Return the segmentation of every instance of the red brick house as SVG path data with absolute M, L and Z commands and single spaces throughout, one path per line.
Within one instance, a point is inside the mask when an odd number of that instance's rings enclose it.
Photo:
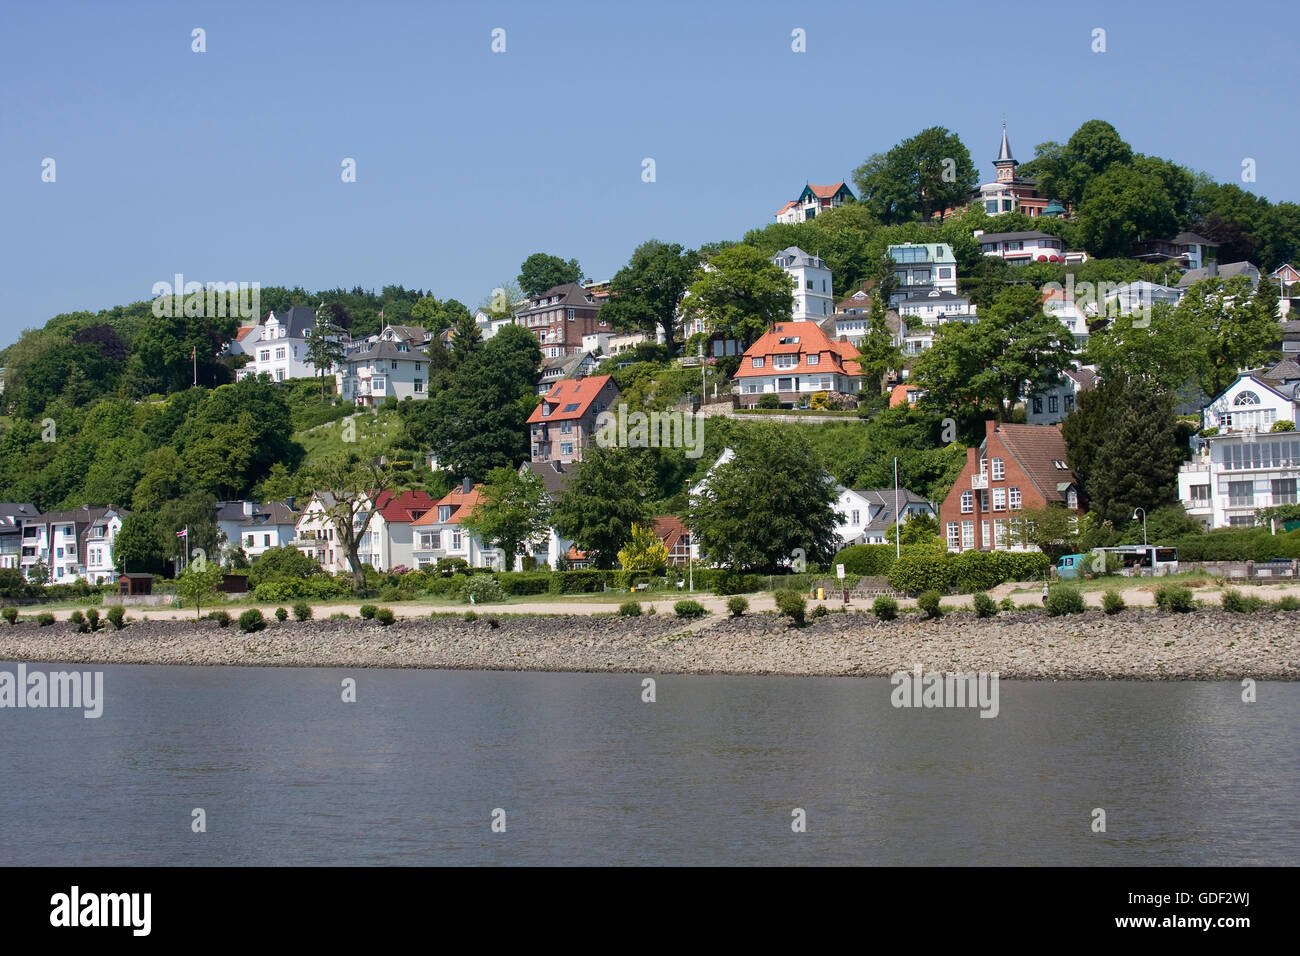
M 687 566 L 691 556 L 691 538 L 690 531 L 680 519 L 674 516 L 661 516 L 654 518 L 653 523 L 655 532 L 667 549 L 667 563 L 671 566 Z
M 560 380 L 545 395 L 529 417 L 531 460 L 536 463 L 557 461 L 567 463 L 582 459 L 584 448 L 589 444 L 596 429 L 596 421 L 600 413 L 611 408 L 618 402 L 621 393 L 609 375 Z
M 608 321 L 597 317 L 602 301 L 593 292 L 576 283 L 566 283 L 531 298 L 526 307 L 515 313 L 514 323 L 524 327 L 537 336 L 544 357 L 553 358 L 581 353 L 583 349 L 583 336 L 597 332 L 609 332 Z
M 1049 505 L 1063 507 L 1082 515 L 1080 483 L 1066 463 L 1066 445 L 1058 426 L 1009 424 L 986 421 L 986 439 L 976 448 L 968 448 L 966 464 L 939 510 L 940 526 L 950 551 L 981 550 L 1036 550 L 1015 540 L 1015 522 L 1024 510 L 1039 510 Z

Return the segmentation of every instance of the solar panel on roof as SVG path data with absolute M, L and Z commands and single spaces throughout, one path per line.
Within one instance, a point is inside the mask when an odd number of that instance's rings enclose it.
M 566 413 L 575 411 L 579 408 L 579 403 L 571 403 L 564 406 L 562 413 Z

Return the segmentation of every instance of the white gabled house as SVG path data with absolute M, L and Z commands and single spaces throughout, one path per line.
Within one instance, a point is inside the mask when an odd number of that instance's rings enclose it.
M 370 341 L 347 347 L 334 375 L 339 397 L 360 407 L 373 408 L 388 398 L 427 400 L 428 358 L 421 348 L 401 339 L 382 339 Z
M 437 501 L 431 509 L 412 523 L 414 565 L 419 568 L 431 567 L 444 558 L 458 558 L 465 561 L 471 567 L 482 567 L 503 570 L 500 550 L 488 547 L 461 523 L 472 513 L 479 500 L 482 484 L 475 484 L 466 477 L 461 484 Z
M 22 521 L 20 568 L 29 579 L 38 562 L 46 567 L 48 584 L 64 584 L 82 580 L 90 584 L 111 583 L 119 577 L 113 559 L 113 545 L 127 512 L 113 508 L 83 506 L 69 511 L 45 513 Z
M 1217 428 L 1220 433 L 1243 432 L 1268 432 L 1277 421 L 1297 422 L 1300 412 L 1297 392 L 1300 382 L 1294 381 L 1286 382 L 1270 381 L 1265 377 L 1268 373 L 1243 373 L 1222 393 L 1211 401 L 1203 410 L 1203 428 Z
M 316 326 L 316 311 L 304 306 L 294 306 L 280 313 L 271 312 L 259 332 L 250 331 L 240 342 L 242 351 L 253 356 L 253 361 L 238 371 L 237 378 L 266 374 L 274 381 L 314 377 L 317 373 L 315 366 L 307 359 L 307 336 Z
M 296 534 L 297 515 L 293 509 L 293 499 L 260 503 L 246 500 L 217 502 L 217 525 L 226 542 L 225 551 L 227 555 L 236 548 L 241 548 L 250 562 L 271 548 L 289 546 Z

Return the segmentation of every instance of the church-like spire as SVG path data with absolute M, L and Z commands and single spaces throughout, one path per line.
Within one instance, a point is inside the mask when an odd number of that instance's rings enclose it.
M 1006 122 L 1003 118 L 1001 146 L 996 162 L 1014 161 L 1009 144 L 1006 128 Z

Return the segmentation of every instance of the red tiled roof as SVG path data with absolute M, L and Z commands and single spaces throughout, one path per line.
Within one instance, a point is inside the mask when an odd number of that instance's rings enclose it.
M 1067 460 L 1067 447 L 1060 428 L 1052 425 L 1002 424 L 987 422 L 986 427 L 989 437 L 996 433 L 1002 444 L 1014 457 L 1048 502 L 1064 502 L 1067 498 L 1057 487 L 1067 482 L 1079 488 L 1078 478 L 1071 470 L 1056 467 L 1055 462 Z
M 836 183 L 828 185 L 818 185 L 808 184 L 808 189 L 812 191 L 818 198 L 825 199 L 831 199 L 839 190 L 845 186 L 845 182 L 841 181 Z
M 773 329 L 762 336 L 744 353 L 740 367 L 733 377 L 738 379 L 747 377 L 838 372 L 852 376 L 861 375 L 857 348 L 848 342 L 831 340 L 816 322 L 806 321 L 779 322 Z M 771 356 L 784 354 L 799 354 L 798 365 L 787 368 L 774 369 Z M 753 368 L 751 358 L 765 357 L 764 368 Z M 808 365 L 808 355 L 827 355 L 815 365 Z M 780 342 L 784 338 L 797 338 L 798 342 Z
M 411 523 L 434 506 L 434 500 L 426 491 L 404 491 L 397 493 L 385 491 L 376 502 L 376 509 L 388 523 Z
M 253 329 L 259 327 L 256 325 L 251 325 L 249 326 L 241 326 L 238 330 L 234 340 L 238 341 L 242 341 Z
M 592 402 L 611 379 L 610 375 L 598 375 L 577 380 L 565 379 L 556 383 L 533 411 L 528 420 L 529 424 L 553 421 L 574 420 L 581 419 L 587 412 Z M 552 409 L 549 415 L 542 414 L 548 404 Z
M 905 404 L 910 404 L 913 400 L 908 393 L 918 393 L 922 390 L 917 386 L 906 383 L 896 385 L 891 391 L 890 404 L 890 408 Z
M 798 204 L 798 200 L 793 200 L 788 202 L 775 214 L 779 216 Z
M 682 521 L 674 516 L 661 516 L 653 519 L 653 525 L 655 532 L 671 554 L 682 538 L 690 533 Z

